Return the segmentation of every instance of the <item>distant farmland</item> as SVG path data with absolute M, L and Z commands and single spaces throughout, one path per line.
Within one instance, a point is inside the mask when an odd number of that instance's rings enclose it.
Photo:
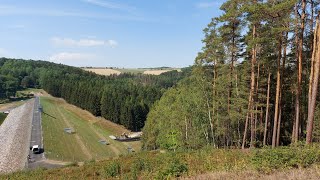
M 85 71 L 88 71 L 93 72 L 100 75 L 104 75 L 108 76 L 113 74 L 117 74 L 117 75 L 121 74 L 121 72 L 117 70 L 111 69 L 107 69 L 103 68 L 105 69 L 100 68 L 102 69 L 94 68 L 84 68 Z
M 128 69 L 106 68 L 82 68 L 83 70 L 93 72 L 100 75 L 104 75 L 108 76 L 113 74 L 117 74 L 118 75 L 122 73 L 130 73 L 137 74 L 141 73 L 142 74 L 155 75 L 159 75 L 163 73 L 171 71 L 176 70 L 180 72 L 182 70 L 178 68 L 146 68 Z

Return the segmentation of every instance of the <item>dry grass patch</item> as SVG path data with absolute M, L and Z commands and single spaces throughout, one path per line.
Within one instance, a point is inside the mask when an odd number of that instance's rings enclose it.
M 191 177 L 186 178 L 182 178 L 180 179 L 191 180 L 221 180 L 227 179 L 248 180 L 257 180 L 255 179 L 264 180 L 277 180 L 281 179 L 296 180 L 319 180 L 320 178 L 320 170 L 318 166 L 313 166 L 315 167 L 307 168 L 293 169 L 284 171 L 284 170 L 277 171 L 269 174 L 261 173 L 260 173 L 256 171 L 251 171 L 229 172 L 225 172 L 227 171 L 209 173 L 201 174 Z
M 179 69 L 170 69 L 166 70 L 150 70 L 144 71 L 143 75 L 144 74 L 151 75 L 159 75 L 163 73 L 171 71 L 176 70 L 179 72 L 181 72 L 181 70 Z
M 25 103 L 24 101 L 16 101 L 14 102 L 7 103 L 3 104 L 0 104 L 0 111 L 7 111 L 5 110 L 15 108 Z
M 121 72 L 113 69 L 98 69 L 90 68 L 87 68 L 83 69 L 83 70 L 96 73 L 96 74 L 108 76 L 114 74 L 118 75 L 122 73 Z

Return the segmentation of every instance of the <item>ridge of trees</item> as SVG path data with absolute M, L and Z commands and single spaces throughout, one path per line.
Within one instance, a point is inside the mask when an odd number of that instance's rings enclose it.
M 152 75 L 141 75 L 126 74 L 107 76 L 102 76 L 73 67 L 59 64 L 56 64 L 45 61 L 22 60 L 14 59 L 0 58 L 0 99 L 6 99 L 15 96 L 17 90 L 28 88 L 42 88 L 50 94 L 54 96 L 63 98 L 68 102 L 89 111 L 96 116 L 101 116 L 116 123 L 123 125 L 127 128 L 134 131 L 138 131 L 143 127 L 148 113 L 154 102 L 157 101 L 168 88 L 173 86 L 181 79 L 189 74 L 191 68 L 186 68 L 181 72 L 174 71 L 168 72 L 158 76 Z

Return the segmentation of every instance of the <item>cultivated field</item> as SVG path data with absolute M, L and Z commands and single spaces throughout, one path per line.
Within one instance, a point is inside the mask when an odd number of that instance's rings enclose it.
M 93 68 L 91 69 L 90 67 L 89 69 L 85 69 L 83 70 L 93 72 L 100 75 L 104 75 L 108 76 L 113 74 L 117 74 L 117 75 L 121 74 L 121 72 L 117 70 L 111 69 L 100 69 L 96 68 L 98 69 Z
M 94 117 L 93 115 L 88 112 L 67 103 L 61 99 L 50 97 L 41 97 L 40 100 L 44 110 L 42 114 L 42 122 L 44 134 L 44 145 L 46 156 L 46 158 L 56 160 L 73 162 L 76 161 L 86 161 L 94 159 L 99 160 L 111 157 L 116 157 L 122 154 L 126 154 L 128 146 L 133 147 L 136 151 L 140 150 L 140 142 L 134 142 L 126 143 L 110 140 L 109 135 L 119 135 L 119 133 L 127 130 L 118 125 L 116 125 L 101 118 Z M 64 133 L 64 128 L 71 128 L 76 132 L 73 134 Z M 98 142 L 100 140 L 107 140 L 111 145 L 104 145 Z
M 182 70 L 179 69 L 170 69 L 166 70 L 148 70 L 144 71 L 143 75 L 144 74 L 155 75 L 159 75 L 163 73 L 175 70 L 180 71 Z
M 84 68 L 84 70 L 96 73 L 97 74 L 104 75 L 108 76 L 114 74 L 128 73 L 137 74 L 141 73 L 142 74 L 155 75 L 159 75 L 163 73 L 175 70 L 180 71 L 182 70 L 178 68 L 171 68 L 157 69 L 143 68 L 133 69 L 135 68 L 123 69 L 116 69 L 98 68 Z

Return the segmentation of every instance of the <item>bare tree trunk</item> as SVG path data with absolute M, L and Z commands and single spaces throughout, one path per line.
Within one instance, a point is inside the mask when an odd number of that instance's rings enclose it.
M 298 61 L 297 63 L 298 67 L 297 82 L 297 86 L 295 107 L 295 142 L 296 144 L 299 139 L 299 135 L 300 119 L 300 105 L 301 107 L 300 100 L 301 93 L 302 75 L 302 62 L 303 48 L 304 32 L 305 24 L 305 20 L 306 12 L 305 14 L 306 4 L 306 0 L 302 0 L 302 13 L 301 17 L 300 34 L 298 49 Z
M 317 92 L 318 88 L 319 73 L 320 59 L 320 46 L 319 41 L 320 37 L 320 33 L 319 16 L 318 16 L 317 20 L 316 27 L 314 35 L 314 45 L 313 52 L 312 63 L 314 63 L 314 67 L 313 78 L 311 95 L 311 99 L 309 99 L 309 101 L 308 105 L 310 105 L 308 108 L 308 116 L 306 144 L 308 144 L 312 143 L 312 139 L 313 125 L 315 108 Z
M 298 66 L 298 59 L 299 55 L 298 48 L 299 39 L 298 32 L 298 14 L 297 3 L 295 6 L 295 34 L 295 43 L 297 47 L 296 48 L 296 54 L 295 52 L 297 63 L 297 68 Z M 297 141 L 298 133 L 296 133 L 296 114 L 295 114 L 293 122 L 292 137 L 292 143 L 296 143 Z M 296 103 L 294 106 L 296 107 Z
M 213 146 L 216 147 L 215 142 L 214 132 L 214 128 L 213 126 L 214 122 L 212 121 L 214 121 L 215 111 L 215 102 L 213 101 L 212 104 L 212 120 L 210 122 L 210 127 L 212 138 Z M 213 75 L 214 75 L 213 80 L 213 92 L 212 90 L 213 100 L 214 98 L 216 96 L 216 92 L 215 90 L 216 86 L 217 70 L 217 65 L 216 60 L 214 60 Z
M 279 112 L 278 125 L 277 133 L 276 146 L 279 146 L 280 138 L 280 130 L 281 122 L 282 110 L 283 109 L 279 108 Z
M 310 107 L 310 104 L 309 103 L 312 101 L 310 101 L 312 93 L 311 94 L 312 90 L 313 79 L 314 67 L 314 61 L 315 60 L 311 59 L 311 66 L 309 82 L 308 99 L 308 107 Z M 310 31 L 313 31 L 313 25 L 314 17 L 313 19 L 314 13 L 314 4 L 313 0 L 311 0 L 311 9 L 312 11 L 311 16 L 310 27 Z M 314 55 L 315 51 L 313 51 L 314 42 L 311 43 L 312 58 L 313 58 L 315 54 Z M 316 34 L 314 32 L 314 40 L 312 41 L 315 41 Z M 308 110 L 308 115 L 309 113 L 309 108 Z
M 278 124 L 279 110 L 279 105 L 280 87 L 280 79 L 281 77 L 280 72 L 281 66 L 280 68 L 280 63 L 282 56 L 282 33 L 280 37 L 279 36 L 279 40 L 278 45 L 279 43 L 278 52 L 277 69 L 277 80 L 276 93 L 275 110 L 274 119 L 274 123 L 272 139 L 272 148 L 275 148 L 276 146 L 277 128 Z
M 260 65 L 258 62 L 257 77 L 256 83 L 255 94 L 255 98 L 256 100 L 254 101 L 258 103 L 259 102 L 258 95 L 259 84 L 260 70 Z M 254 139 L 256 142 L 257 134 L 257 129 L 258 113 L 258 105 L 257 103 L 256 108 L 254 123 L 255 127 L 254 128 Z M 257 54 L 257 49 L 256 52 Z
M 242 149 L 246 148 L 245 147 L 246 138 L 248 127 L 249 115 L 249 111 L 247 112 L 246 117 L 245 126 L 243 138 L 242 143 Z M 249 101 L 248 107 L 248 111 L 249 109 L 250 105 L 250 100 Z M 252 96 L 249 95 L 249 100 L 250 99 L 250 97 Z
M 251 123 L 251 135 L 250 148 L 251 148 L 255 147 L 254 143 L 255 139 L 254 119 L 253 118 L 254 100 L 255 84 L 255 69 L 256 59 L 257 51 L 257 47 L 255 44 L 252 49 L 252 53 L 251 68 L 251 81 L 250 92 L 249 103 L 250 105 L 248 110 L 250 111 Z M 256 36 L 256 25 L 253 25 L 253 33 L 252 31 L 253 40 L 255 40 Z
M 266 141 L 267 137 L 267 133 L 268 125 L 269 121 L 268 123 L 269 113 L 269 107 L 270 91 L 270 83 L 271 73 L 269 69 L 268 71 L 268 83 L 267 98 L 267 102 L 266 113 L 265 120 L 264 135 L 263 144 L 264 146 L 268 143 Z
M 238 142 L 237 146 L 240 147 L 241 141 L 240 125 L 240 121 L 238 117 L 237 127 L 238 125 L 237 129 L 238 135 L 237 143 Z M 236 83 L 235 81 L 236 86 L 236 90 L 237 98 L 239 98 L 239 94 L 238 83 L 238 76 L 236 73 L 235 77 Z M 241 112 L 241 108 L 238 109 L 239 113 Z
M 282 96 L 283 85 L 284 75 L 286 59 L 287 47 L 288 32 L 285 32 L 284 46 L 283 49 L 283 58 L 281 72 L 280 90 L 279 105 L 279 117 L 278 122 L 277 137 L 276 146 L 279 146 L 280 138 L 281 121 L 282 111 Z

